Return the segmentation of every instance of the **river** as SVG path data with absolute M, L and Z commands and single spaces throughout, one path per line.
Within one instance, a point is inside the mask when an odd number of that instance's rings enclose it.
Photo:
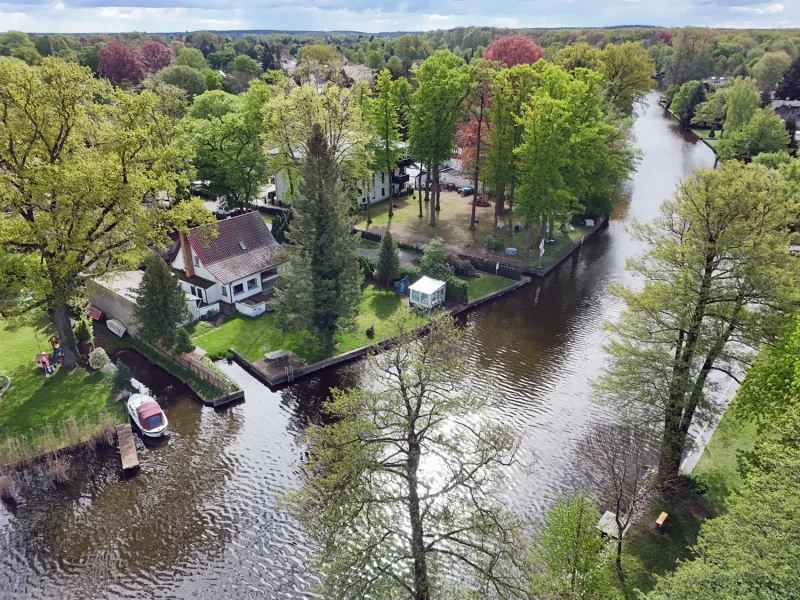
M 272 598 L 307 597 L 315 578 L 303 536 L 275 503 L 298 482 L 296 466 L 303 454 L 295 434 L 311 419 L 315 419 L 330 387 L 359 385 L 362 368 L 357 362 L 273 393 L 235 365 L 222 366 L 246 389 L 246 402 L 221 412 L 202 406 L 184 386 L 132 353 L 122 358 L 134 368 L 134 376 L 154 391 L 168 414 L 172 434 L 168 442 L 144 447 L 139 440 L 141 470 L 132 477 L 122 477 L 115 448 L 73 460 L 72 481 L 57 487 L 34 477 L 23 483 L 17 506 L 0 503 L 0 598 Z M 659 205 L 694 168 L 713 166 L 713 153 L 684 131 L 659 107 L 654 93 L 635 121 L 636 143 L 643 155 L 637 171 L 623 187 L 623 196 L 608 227 L 588 242 L 554 274 L 469 314 L 468 359 L 476 381 L 500 401 L 499 417 L 514 426 L 522 437 L 524 457 L 536 459 L 532 470 L 513 472 L 509 494 L 518 510 L 532 519 L 539 517 L 554 498 L 574 485 L 576 442 L 598 421 L 609 418 L 608 409 L 595 403 L 589 381 L 601 372 L 604 360 L 601 346 L 607 335 L 602 324 L 619 316 L 620 304 L 605 291 L 611 281 L 626 281 L 625 260 L 642 250 L 625 231 L 626 223 L 653 218 Z

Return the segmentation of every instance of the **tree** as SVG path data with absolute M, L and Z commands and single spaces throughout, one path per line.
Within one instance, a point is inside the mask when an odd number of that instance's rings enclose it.
M 796 100 L 800 99 L 800 58 L 796 58 L 784 72 L 775 92 L 776 99 Z
M 173 350 L 178 354 L 185 354 L 192 353 L 196 346 L 191 340 L 190 334 L 185 327 L 181 327 L 177 332 L 175 339 L 175 344 Z
M 462 59 L 445 50 L 437 50 L 418 67 L 415 73 L 418 87 L 413 96 L 410 124 L 410 153 L 423 164 L 428 166 L 429 181 L 432 174 L 435 195 L 431 209 L 431 225 L 435 226 L 440 190 L 440 165 L 451 158 L 454 148 L 454 140 L 457 126 L 463 110 L 463 104 L 471 85 L 471 74 Z M 422 215 L 422 207 L 420 203 L 420 218 Z
M 679 30 L 672 40 L 673 54 L 668 73 L 669 82 L 679 85 L 691 80 L 698 80 L 702 79 L 710 74 L 713 61 L 711 54 L 714 33 L 705 28 L 695 27 L 684 27 Z
M 181 326 L 191 318 L 187 305 L 186 295 L 179 282 L 172 274 L 166 262 L 157 254 L 153 253 L 145 261 L 145 270 L 140 284 L 134 292 L 137 301 L 133 311 L 133 317 L 137 325 L 137 336 L 146 343 L 156 345 L 168 350 L 173 348 L 178 340 L 178 332 Z
M 34 46 L 21 46 L 13 49 L 11 52 L 11 56 L 23 61 L 32 66 L 40 64 L 42 59 L 41 55 L 38 52 Z
M 481 172 L 481 168 L 486 159 L 486 135 L 489 125 L 492 85 L 494 72 L 488 62 L 482 59 L 474 59 L 469 67 L 473 70 L 473 84 L 466 102 L 467 109 L 461 122 L 457 136 L 462 153 L 462 158 L 465 172 L 472 176 L 473 191 L 470 230 L 475 230 L 475 224 L 477 199 Z
M 269 91 L 265 83 L 261 83 L 249 91 L 237 97 L 221 91 L 206 92 L 197 98 L 187 120 L 189 143 L 194 151 L 194 165 L 201 180 L 208 181 L 208 190 L 215 197 L 221 197 L 226 208 L 230 210 L 249 207 L 253 199 L 269 179 L 267 156 L 261 137 L 265 130 L 261 108 L 268 98 Z
M 98 43 L 92 45 L 81 47 L 79 54 L 78 61 L 81 66 L 89 67 L 93 73 L 98 73 L 100 60 L 100 50 L 104 44 Z
M 690 81 L 683 84 L 678 92 L 673 99 L 670 108 L 675 114 L 679 116 L 682 127 L 688 128 L 695 115 L 696 108 L 705 101 L 705 85 L 697 81 Z
M 382 238 L 378 256 L 376 272 L 376 278 L 380 281 L 388 285 L 400 278 L 401 273 L 400 268 L 400 261 L 397 247 L 392 238 L 391 233 L 387 231 Z
M 782 120 L 770 107 L 766 109 L 758 109 L 744 127 L 727 133 L 720 141 L 718 147 L 718 156 L 724 160 L 734 159 L 741 160 L 748 160 L 761 153 L 786 150 L 789 144 L 789 134 Z
M 235 57 L 232 63 L 233 69 L 239 72 L 254 76 L 258 76 L 261 73 L 261 69 L 257 61 L 245 55 L 240 55 Z
M 142 45 L 139 51 L 147 72 L 152 73 L 158 72 L 169 65 L 173 58 L 173 54 L 171 50 L 156 40 L 151 40 Z
M 353 328 L 361 294 L 360 286 L 362 280 L 358 258 L 358 239 L 351 233 L 353 221 L 349 208 L 350 203 L 342 192 L 341 174 L 336 159 L 319 124 L 314 124 L 303 156 L 299 193 L 292 201 L 293 218 L 288 237 L 289 244 L 287 252 L 291 267 L 284 275 L 285 286 L 275 291 L 282 328 L 300 330 L 311 329 L 316 335 L 322 348 L 328 352 L 332 349 L 336 332 Z
M 611 360 L 600 382 L 599 391 L 609 401 L 628 410 L 634 410 L 649 423 L 661 422 L 661 447 L 659 451 L 659 476 L 662 482 L 670 482 L 677 474 L 692 423 L 703 422 L 714 413 L 714 404 L 706 395 L 717 388 L 709 376 L 714 371 L 736 377 L 750 359 L 748 348 L 775 336 L 781 313 L 790 305 L 796 286 L 798 267 L 786 250 L 789 235 L 784 224 L 794 221 L 798 205 L 782 179 L 764 166 L 727 161 L 721 169 L 701 170 L 680 186 L 673 199 L 665 202 L 653 224 L 635 226 L 634 237 L 649 244 L 643 258 L 629 262 L 629 268 L 645 282 L 640 291 L 616 284 L 610 290 L 626 303 L 622 319 L 614 325 L 615 338 L 605 346 Z
M 753 79 L 747 78 L 737 77 L 729 88 L 727 93 L 726 104 L 726 113 L 724 131 L 726 134 L 742 128 L 748 123 L 760 106 L 760 99 L 757 85 Z
M 0 56 L 10 56 L 15 49 L 28 47 L 36 51 L 36 46 L 27 33 L 19 31 L 10 30 L 0 34 Z
M 369 52 L 367 56 L 367 60 L 366 65 L 373 69 L 381 69 L 383 66 L 383 58 L 380 52 L 374 50 Z
M 597 529 L 597 524 L 600 517 L 595 500 L 581 491 L 558 499 L 547 512 L 544 526 L 538 533 L 534 550 L 532 588 L 534 596 L 540 598 L 592 598 L 597 599 L 614 597 L 610 592 L 613 588 L 608 561 L 603 552 L 605 544 Z
M 616 544 L 616 566 L 619 577 L 623 579 L 622 556 L 624 533 L 632 523 L 638 521 L 651 499 L 655 486 L 655 473 L 650 473 L 649 468 L 657 454 L 657 446 L 650 431 L 632 423 L 613 423 L 598 425 L 581 443 L 579 452 L 584 475 L 590 484 L 602 506 L 613 512 L 617 529 Z
M 396 41 L 394 46 L 395 54 L 401 61 L 406 72 L 410 69 L 414 61 L 418 60 L 425 59 L 431 54 L 432 50 L 430 45 L 422 36 L 414 34 L 405 34 Z
M 603 63 L 601 59 L 601 52 L 597 47 L 592 46 L 585 42 L 577 42 L 565 46 L 558 51 L 553 58 L 553 62 L 563 67 L 568 71 L 572 71 L 577 68 L 587 68 L 600 71 L 603 67 Z
M 387 60 L 386 64 L 386 68 L 391 72 L 392 76 L 396 79 L 404 75 L 405 71 L 403 67 L 402 61 L 398 57 L 393 55 Z
M 149 90 L 133 96 L 100 84 L 87 68 L 50 56 L 35 71 L 20 61 L 0 58 L 0 111 L 5 115 L 0 153 L 0 208 L 6 216 L 0 220 L 0 290 L 13 285 L 24 300 L 9 309 L 18 312 L 44 307 L 52 313 L 64 355 L 64 365 L 71 368 L 77 361 L 68 307 L 81 295 L 85 280 L 114 270 L 136 268 L 150 245 L 167 245 L 167 232 L 185 224 L 189 217 L 202 221 L 208 213 L 189 200 L 170 208 L 152 202 L 152 196 L 162 190 L 173 190 L 187 184 L 182 151 L 170 139 L 171 120 L 161 112 L 159 98 Z M 26 271 L 21 283 L 14 274 L 19 267 Z
M 423 255 L 420 261 L 420 269 L 426 275 L 436 278 L 445 279 L 452 274 L 452 267 L 447 263 L 448 254 L 444 244 L 444 239 L 440 237 L 436 237 L 425 245 Z
M 187 48 L 182 49 L 177 53 L 173 62 L 174 65 L 184 66 L 201 71 L 205 70 L 209 68 L 202 52 L 195 48 Z
M 331 83 L 325 85 L 321 93 L 309 83 L 289 90 L 277 89 L 263 108 L 266 128 L 265 140 L 271 150 L 269 159 L 271 172 L 284 172 L 289 184 L 289 199 L 296 195 L 298 182 L 302 176 L 299 172 L 313 126 L 317 124 L 322 128 L 328 146 L 337 163 L 345 193 L 355 200 L 357 187 L 369 176 L 369 166 L 374 163 L 371 153 L 375 140 L 375 135 L 362 110 L 362 103 L 358 99 L 361 88 L 344 88 Z
M 716 129 L 720 127 L 724 121 L 727 110 L 726 101 L 727 92 L 725 88 L 721 88 L 706 96 L 706 100 L 696 106 L 691 122 L 693 124 L 701 124 Z
M 621 44 L 608 44 L 599 56 L 602 62 L 601 72 L 603 73 L 606 93 L 609 101 L 625 115 L 630 115 L 633 111 L 634 104 L 641 102 L 654 86 L 653 77 L 655 73 L 655 67 L 649 52 L 638 42 L 626 42 Z
M 116 40 L 110 40 L 99 51 L 99 62 L 98 69 L 99 73 L 106 77 L 115 85 L 122 85 L 125 81 L 136 85 L 145 77 L 146 68 L 141 55 L 137 49 L 130 45 Z
M 159 71 L 155 77 L 163 82 L 177 87 L 185 91 L 187 95 L 190 99 L 201 94 L 206 91 L 206 82 L 202 72 L 198 70 L 182 64 L 173 64 Z
M 443 597 L 456 572 L 465 584 L 454 592 L 454 597 L 523 596 L 525 585 L 520 566 L 526 546 L 518 520 L 491 491 L 503 488 L 504 467 L 514 462 L 517 442 L 507 426 L 486 419 L 476 423 L 470 418 L 488 403 L 484 398 L 462 391 L 467 365 L 462 358 L 463 331 L 445 311 L 432 314 L 428 333 L 417 340 L 412 315 L 404 309 L 392 321 L 394 343 L 368 360 L 370 387 L 335 390 L 325 406 L 331 425 L 309 427 L 304 434 L 310 451 L 301 488 L 290 496 L 290 508 L 322 551 L 319 558 L 325 596 L 347 599 L 376 598 L 411 598 L 418 600 Z
M 790 56 L 785 52 L 768 52 L 763 55 L 755 65 L 750 69 L 750 73 L 756 80 L 761 89 L 771 90 L 775 89 L 791 62 Z
M 378 75 L 375 85 L 375 96 L 368 101 L 367 108 L 367 118 L 374 132 L 376 141 L 373 145 L 374 164 L 379 171 L 385 169 L 390 180 L 389 185 L 389 219 L 393 217 L 393 186 L 391 179 L 398 160 L 401 156 L 403 151 L 399 144 L 401 139 L 399 117 L 403 92 L 401 88 L 409 86 L 407 81 L 404 77 L 393 82 L 389 69 L 384 69 Z M 369 197 L 367 203 L 367 223 L 371 224 L 371 210 Z
M 310 76 L 323 80 L 337 80 L 342 66 L 342 58 L 335 47 L 324 44 L 310 44 L 301 47 L 298 53 L 298 62 L 297 69 L 303 79 L 307 81 Z
M 491 61 L 498 61 L 503 63 L 507 67 L 511 67 L 518 64 L 534 64 L 544 56 L 544 50 L 531 39 L 522 35 L 516 35 L 512 36 L 503 36 L 492 42 L 483 53 L 482 58 Z
M 800 431 L 800 412 L 796 407 L 784 417 L 772 435 L 759 437 L 754 450 L 745 456 L 740 470 L 744 481 L 737 493 L 726 497 L 725 514 L 702 524 L 692 560 L 680 563 L 675 571 L 658 579 L 655 590 L 646 597 L 650 600 L 733 598 L 793 598 L 800 587 L 800 575 L 796 567 L 800 562 L 800 545 L 796 544 L 800 533 Z

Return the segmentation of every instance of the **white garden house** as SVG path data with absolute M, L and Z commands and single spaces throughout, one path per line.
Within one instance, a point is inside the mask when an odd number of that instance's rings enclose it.
M 418 305 L 429 309 L 444 302 L 446 294 L 446 282 L 424 276 L 409 287 L 410 297 L 411 304 Z

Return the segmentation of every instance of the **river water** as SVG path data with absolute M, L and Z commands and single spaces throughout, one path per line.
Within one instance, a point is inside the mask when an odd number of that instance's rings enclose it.
M 359 385 L 362 368 L 357 362 L 273 393 L 235 365 L 223 366 L 246 390 L 246 402 L 221 412 L 202 406 L 183 385 L 132 353 L 121 357 L 161 401 L 169 417 L 172 434 L 167 443 L 139 445 L 141 468 L 133 477 L 121 477 L 116 449 L 73 460 L 71 483 L 56 487 L 34 477 L 22 483 L 17 506 L 0 505 L 0 598 L 283 598 L 308 596 L 316 577 L 307 566 L 310 554 L 299 531 L 276 504 L 283 493 L 298 483 L 296 466 L 303 456 L 295 434 L 311 419 L 318 419 L 320 406 L 331 386 Z M 636 145 L 643 151 L 640 167 L 623 189 L 623 197 L 608 226 L 550 276 L 469 314 L 467 354 L 476 382 L 500 400 L 499 416 L 520 432 L 524 457 L 536 460 L 532 469 L 513 473 L 509 494 L 519 512 L 536 519 L 556 496 L 573 486 L 576 442 L 597 422 L 610 417 L 607 409 L 594 403 L 589 381 L 600 373 L 604 360 L 601 346 L 607 335 L 601 324 L 619 316 L 620 304 L 605 291 L 609 282 L 626 280 L 625 261 L 642 249 L 625 232 L 627 222 L 652 219 L 661 203 L 694 168 L 713 166 L 712 151 L 681 130 L 658 105 L 654 93 L 635 123 Z

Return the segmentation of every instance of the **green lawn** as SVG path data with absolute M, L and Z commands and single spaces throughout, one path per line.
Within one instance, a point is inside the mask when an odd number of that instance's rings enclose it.
M 757 429 L 755 424 L 738 421 L 730 408 L 726 411 L 694 470 L 694 474 L 702 478 L 709 488 L 707 495 L 709 503 L 718 514 L 724 510 L 724 498 L 738 488 L 742 482 L 737 470 L 737 455 L 739 451 L 749 451 L 753 449 L 756 439 Z
M 269 312 L 254 318 L 236 313 L 224 321 L 220 327 L 208 332 L 195 334 L 192 341 L 212 355 L 220 355 L 232 347 L 250 360 L 260 360 L 265 352 L 277 350 L 291 350 L 309 363 L 317 362 L 331 355 L 320 348 L 307 331 L 287 332 L 280 330 L 275 323 L 276 313 Z M 342 353 L 390 336 L 389 319 L 407 300 L 395 294 L 393 290 L 368 283 L 363 289 L 355 332 L 339 334 L 336 338 L 339 345 L 334 354 Z M 366 329 L 375 324 L 375 338 L 369 339 L 366 335 Z M 421 315 L 416 318 L 421 325 L 426 319 Z
M 359 241 L 359 245 L 361 248 L 372 249 L 376 249 L 376 250 L 380 248 L 380 243 L 362 238 Z
M 265 213 L 261 212 L 261 216 L 264 221 L 268 224 L 272 224 L 273 218 L 274 217 L 270 214 Z
M 510 286 L 517 282 L 513 280 L 483 272 L 479 272 L 479 277 L 459 277 L 463 280 L 466 281 L 469 287 L 468 292 L 468 301 L 472 301 Z
M 0 398 L 0 443 L 11 436 L 35 434 L 47 421 L 53 426 L 71 416 L 95 415 L 103 411 L 121 411 L 119 405 L 115 405 L 113 394 L 108 384 L 99 373 L 91 373 L 79 368 L 69 371 L 60 368 L 51 378 L 45 378 L 44 373 L 34 362 L 35 355 L 41 351 L 50 351 L 49 334 L 29 326 L 13 326 L 0 319 L 0 371 L 11 378 L 11 386 L 7 393 Z
M 691 131 L 692 131 L 697 135 L 702 138 L 708 138 L 709 135 L 711 130 L 710 129 L 692 128 Z

